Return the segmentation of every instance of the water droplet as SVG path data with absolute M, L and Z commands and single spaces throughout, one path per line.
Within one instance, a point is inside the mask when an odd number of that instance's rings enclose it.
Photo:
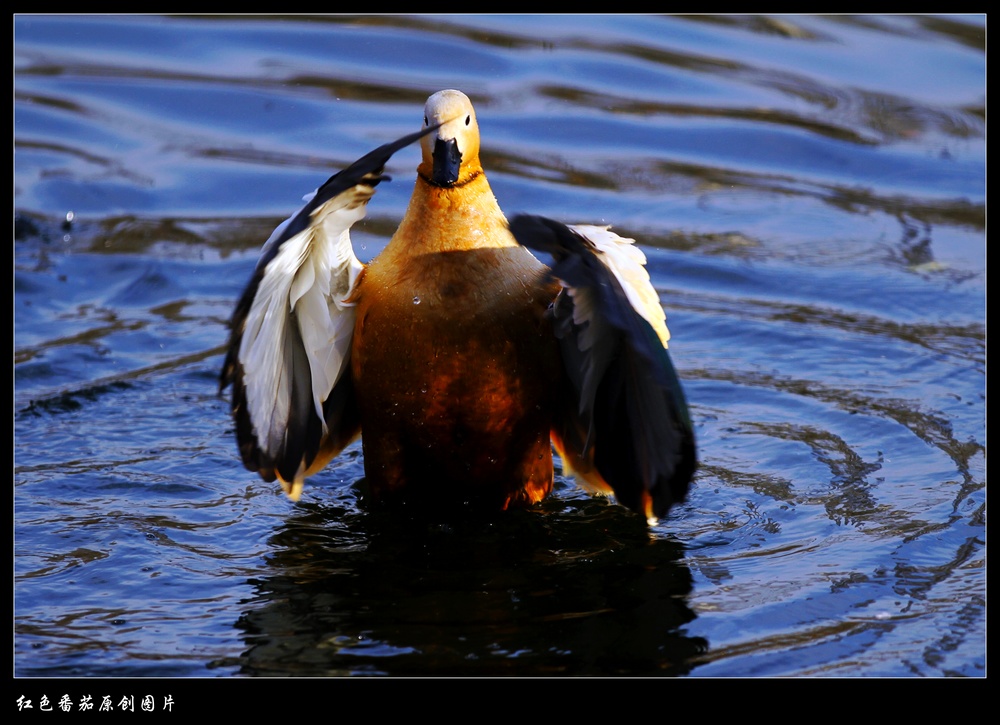
M 413 300 L 413 304 L 418 305 L 419 305 L 421 301 L 419 296 L 414 296 Z

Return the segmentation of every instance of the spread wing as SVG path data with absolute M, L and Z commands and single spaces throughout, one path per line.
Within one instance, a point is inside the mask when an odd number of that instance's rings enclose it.
M 642 252 L 606 228 L 587 226 L 570 227 L 543 217 L 519 215 L 509 225 L 518 243 L 553 257 L 551 273 L 563 286 L 551 309 L 554 329 L 560 343 L 564 367 L 572 392 L 557 416 L 552 438 L 562 458 L 587 488 L 613 493 L 619 502 L 651 519 L 664 516 L 672 505 L 685 499 L 696 465 L 696 448 L 693 428 L 680 381 L 665 346 L 669 337 L 662 308 L 645 270 Z
M 366 206 L 380 181 L 389 180 L 382 172 L 392 154 L 435 129 L 429 127 L 374 150 L 328 180 L 309 197 L 301 209 L 276 228 L 264 246 L 254 274 L 234 311 L 229 346 L 220 377 L 220 391 L 233 384 L 232 413 L 243 463 L 269 481 L 278 478 L 288 496 L 297 501 L 305 477 L 323 466 L 361 432 L 349 368 L 355 313 L 345 301 L 363 267 L 354 254 L 349 234 L 350 227 L 365 215 Z

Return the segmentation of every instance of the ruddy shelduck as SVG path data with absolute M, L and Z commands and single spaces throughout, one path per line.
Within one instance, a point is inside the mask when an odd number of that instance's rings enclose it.
M 569 226 L 541 217 L 515 216 L 509 224 L 491 190 L 479 159 L 480 137 L 474 107 L 463 92 L 446 90 L 431 95 L 424 109 L 424 129 L 376 149 L 331 178 L 271 235 L 232 318 L 230 344 L 221 375 L 221 389 L 233 385 L 232 411 L 242 462 L 298 500 L 305 481 L 361 435 L 367 493 L 375 505 L 403 504 L 494 509 L 531 505 L 546 497 L 553 485 L 553 447 L 584 488 L 609 495 L 652 522 L 685 498 L 696 467 L 695 437 L 683 391 L 666 349 L 669 336 L 662 306 L 645 270 L 643 253 L 631 242 L 600 226 Z M 419 139 L 422 152 L 413 194 L 401 223 L 385 249 L 366 267 L 355 258 L 348 231 L 363 216 L 391 154 Z M 529 249 L 551 257 L 551 265 L 543 264 Z

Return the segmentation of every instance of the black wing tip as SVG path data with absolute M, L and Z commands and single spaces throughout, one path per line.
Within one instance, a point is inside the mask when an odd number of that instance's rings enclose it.
M 669 475 L 659 478 L 650 490 L 653 512 L 657 518 L 665 518 L 672 507 L 685 502 L 691 487 L 698 465 L 695 439 L 692 431 L 686 430 L 683 434 L 683 439 L 678 453 L 679 457 Z
M 364 183 L 373 187 L 382 181 L 391 181 L 391 177 L 381 173 L 385 165 L 396 152 L 411 144 L 440 127 L 441 123 L 424 128 L 382 145 L 366 154 L 350 165 L 328 179 L 320 188 L 317 194 L 317 199 L 332 184 L 339 179 L 343 183 L 333 195 L 359 183 Z
M 594 466 L 614 492 L 617 502 L 636 512 L 646 514 L 646 501 L 649 500 L 653 516 L 664 518 L 673 506 L 686 500 L 698 463 L 694 432 L 671 393 L 661 389 L 631 390 L 614 374 L 611 379 L 603 382 L 594 421 L 596 442 Z M 662 404 L 654 415 L 640 415 L 635 408 L 641 406 L 634 396 L 638 395 L 661 396 Z
M 318 208 L 340 194 L 360 184 L 373 188 L 383 181 L 391 181 L 391 177 L 383 173 L 385 165 L 393 154 L 438 128 L 442 124 L 435 124 L 382 145 L 366 154 L 348 166 L 331 176 L 319 187 L 311 200 L 305 204 L 289 222 L 281 237 L 270 251 L 271 256 L 277 253 L 277 249 L 288 239 L 303 231 L 309 225 L 312 213 Z M 257 265 L 265 260 L 263 256 Z

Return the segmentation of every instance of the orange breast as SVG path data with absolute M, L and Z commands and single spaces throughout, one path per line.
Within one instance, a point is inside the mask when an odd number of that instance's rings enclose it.
M 552 409 L 561 373 L 556 342 L 544 314 L 556 288 L 543 281 L 543 268 L 520 247 L 506 247 L 422 254 L 408 258 L 405 265 L 374 262 L 367 269 L 355 295 L 358 305 L 351 364 L 361 413 L 366 475 L 370 495 L 377 500 L 402 499 L 432 504 L 473 503 L 499 508 L 541 500 L 552 487 L 550 436 Z

